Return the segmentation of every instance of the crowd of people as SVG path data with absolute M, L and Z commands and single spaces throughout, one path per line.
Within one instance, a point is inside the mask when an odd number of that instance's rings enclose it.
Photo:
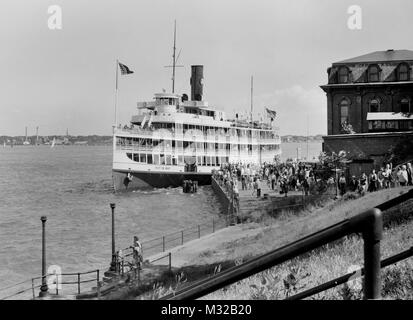
M 319 169 L 315 163 L 298 163 L 291 162 L 273 164 L 265 163 L 260 166 L 256 164 L 230 163 L 222 164 L 220 170 L 214 172 L 214 176 L 219 183 L 237 200 L 239 199 L 239 189 L 246 190 L 251 190 L 253 195 L 257 197 L 261 197 L 262 184 L 266 183 L 269 188 L 282 194 L 287 197 L 289 191 L 302 191 L 304 195 L 325 193 L 334 194 L 339 192 L 342 196 L 348 191 L 361 193 L 368 192 L 373 192 L 381 189 L 393 187 L 413 185 L 413 173 L 411 163 L 399 166 L 394 171 L 392 164 L 387 164 L 376 171 L 374 168 L 369 174 L 363 173 L 358 177 L 352 176 L 347 180 L 344 171 L 339 169 L 334 172 Z

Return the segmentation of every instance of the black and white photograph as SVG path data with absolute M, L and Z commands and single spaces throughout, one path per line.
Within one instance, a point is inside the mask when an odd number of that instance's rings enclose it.
M 35 301 L 80 300 L 106 305 L 108 300 L 132 300 L 137 307 L 153 302 L 150 319 L 265 318 L 264 308 L 282 300 L 332 301 L 345 300 L 413 300 L 413 44 L 411 40 L 413 2 L 404 0 L 120 0 L 1 0 L 0 11 L 0 305 L 10 300 Z

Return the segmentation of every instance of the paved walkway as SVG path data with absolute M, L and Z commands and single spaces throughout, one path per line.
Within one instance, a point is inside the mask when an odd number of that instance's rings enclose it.
M 210 250 L 211 254 L 219 245 L 236 240 L 257 235 L 258 233 L 262 232 L 262 228 L 256 226 L 239 224 L 225 228 L 204 236 L 199 239 L 195 239 L 177 247 L 172 248 L 167 252 L 171 252 L 171 261 L 172 267 L 179 268 L 186 265 L 192 265 L 197 262 L 201 253 Z M 149 260 L 153 260 L 166 254 L 164 253 L 159 253 L 148 258 Z M 155 265 L 164 265 L 168 263 L 168 259 L 154 262 Z M 219 255 L 219 252 L 213 252 L 214 255 Z

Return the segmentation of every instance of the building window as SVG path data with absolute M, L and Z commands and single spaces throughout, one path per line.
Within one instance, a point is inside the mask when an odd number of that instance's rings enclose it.
M 369 112 L 380 112 L 380 101 L 378 99 L 374 99 L 370 101 L 369 106 Z
M 407 64 L 403 63 L 404 64 L 400 64 L 398 68 L 398 80 L 401 81 L 409 81 L 409 66 Z
M 378 82 L 379 80 L 379 67 L 377 65 L 373 65 L 369 67 L 368 72 L 368 78 L 369 82 Z
M 347 67 L 341 67 L 339 70 L 339 83 L 348 83 L 349 81 L 349 71 Z
M 348 124 L 349 116 L 349 102 L 347 99 L 343 99 L 340 104 L 340 121 L 341 125 L 344 124 Z
M 411 112 L 410 107 L 410 103 L 409 99 L 405 99 L 407 98 L 403 99 L 402 99 L 400 103 L 401 109 L 400 108 L 401 113 L 409 113 Z

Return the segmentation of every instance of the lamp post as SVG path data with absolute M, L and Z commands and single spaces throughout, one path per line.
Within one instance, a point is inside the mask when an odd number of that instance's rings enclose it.
M 47 219 L 46 215 L 41 217 L 42 225 L 42 284 L 40 288 L 39 297 L 44 297 L 48 295 L 48 289 L 46 275 L 46 245 L 45 240 L 46 242 L 45 235 L 45 226 Z
M 116 271 L 116 261 L 115 244 L 115 221 L 114 217 L 115 209 L 116 206 L 115 203 L 110 203 L 110 207 L 112 212 L 112 260 L 110 266 L 110 271 Z

